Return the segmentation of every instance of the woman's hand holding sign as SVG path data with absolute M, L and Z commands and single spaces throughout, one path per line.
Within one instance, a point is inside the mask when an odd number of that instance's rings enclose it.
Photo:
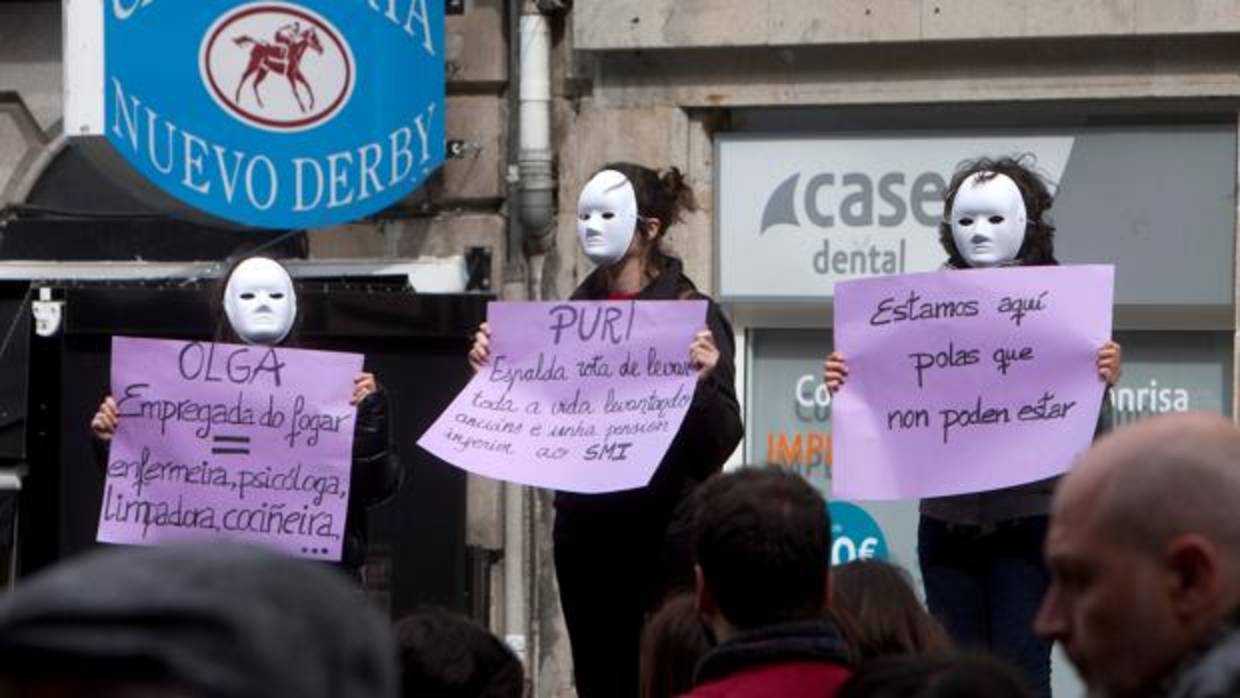
M 848 372 L 846 363 L 842 355 L 838 352 L 833 352 L 828 356 L 824 362 L 824 382 L 830 394 L 833 395 L 842 387 L 847 377 Z
M 474 343 L 469 353 L 469 362 L 474 371 L 477 372 L 486 364 L 490 356 L 490 350 L 489 345 L 490 333 L 488 323 L 482 322 L 474 337 Z
M 100 405 L 90 424 L 91 429 L 95 437 L 103 441 L 110 441 L 116 430 L 119 420 L 119 413 L 116 402 L 113 397 L 107 395 Z
M 374 374 L 369 372 L 364 372 L 359 374 L 354 378 L 353 385 L 353 393 L 350 402 L 351 406 L 357 406 L 368 396 L 377 390 L 377 384 Z
M 1117 385 L 1122 373 L 1122 348 L 1117 342 L 1110 340 L 1099 351 L 1097 357 L 1097 365 L 1100 377 L 1110 386 Z
M 698 332 L 690 346 L 689 351 L 690 359 L 693 365 L 699 372 L 698 379 L 702 380 L 709 376 L 716 366 L 720 357 L 720 353 L 715 343 L 713 335 L 710 330 L 705 329 Z

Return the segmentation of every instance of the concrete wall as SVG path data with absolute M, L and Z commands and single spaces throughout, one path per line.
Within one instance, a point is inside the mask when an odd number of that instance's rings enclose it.
M 953 40 L 1122 36 L 1135 37 L 1240 32 L 1240 2 L 1229 0 L 1034 0 L 868 0 L 864 2 L 806 2 L 802 0 L 768 0 L 760 4 L 748 0 L 579 0 L 573 12 L 577 48 L 587 50 L 652 49 L 759 46 L 764 47 L 864 43 L 922 42 Z
M 462 158 L 449 160 L 427 185 L 397 209 L 397 220 L 384 222 L 364 222 L 311 233 L 311 255 L 318 257 L 386 257 L 447 256 L 463 254 L 468 247 L 481 246 L 493 249 L 493 279 L 498 285 L 506 247 L 501 207 L 508 191 L 505 180 L 507 135 L 507 59 L 502 0 L 470 0 L 465 14 L 447 16 L 445 29 L 446 99 L 446 135 L 449 140 L 462 140 L 467 144 Z
M 61 36 L 59 4 L 44 2 L 0 3 L 0 100 L 11 100 L 19 97 L 40 128 L 51 131 L 62 116 Z
M 52 3 L 0 3 L 0 207 L 27 184 L 40 157 L 59 132 L 62 107 L 60 16 L 59 6 Z
M 719 108 L 740 106 L 923 103 L 1029 100 L 1217 98 L 1240 95 L 1240 75 L 1233 69 L 1240 56 L 1240 43 L 1233 35 L 1128 39 L 1110 38 L 958 42 L 876 45 L 805 46 L 775 50 L 756 48 L 608 52 L 595 55 L 596 75 L 595 96 L 614 106 L 674 104 L 683 107 Z

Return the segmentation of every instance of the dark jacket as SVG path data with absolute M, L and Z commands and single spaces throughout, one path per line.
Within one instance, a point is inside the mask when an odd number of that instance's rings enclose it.
M 703 658 L 696 671 L 695 688 L 684 698 L 765 698 L 771 696 L 783 698 L 829 698 L 835 695 L 850 676 L 847 645 L 838 631 L 829 621 L 823 620 L 776 625 L 743 633 L 721 644 Z
M 368 538 L 367 525 L 367 512 L 369 508 L 389 499 L 396 493 L 404 479 L 404 468 L 393 446 L 390 423 L 390 401 L 384 386 L 376 384 L 376 391 L 370 394 L 358 405 L 354 431 L 349 501 L 342 548 L 341 566 L 352 570 L 364 565 Z
M 349 499 L 344 530 L 340 566 L 348 570 L 357 570 L 364 564 L 368 539 L 367 524 L 367 509 L 391 497 L 399 488 L 404 476 L 402 463 L 396 454 L 391 441 L 389 398 L 383 386 L 377 384 L 375 392 L 370 394 L 358 405 L 354 430 Z M 94 437 L 93 443 L 96 465 L 106 475 L 108 463 L 109 443 Z
M 698 483 L 719 470 L 743 437 L 743 427 L 735 387 L 735 342 L 732 327 L 717 305 L 698 290 L 684 274 L 679 260 L 669 259 L 662 273 L 637 295 L 637 300 L 708 300 L 706 321 L 721 355 L 715 370 L 698 384 L 686 416 L 647 487 L 601 494 L 556 493 L 555 503 L 557 514 L 553 533 L 557 541 L 580 538 L 594 540 L 600 535 L 629 538 L 640 531 L 652 536 L 662 536 L 678 504 L 684 500 Z M 602 300 L 607 298 L 604 270 L 595 270 L 572 295 L 571 300 Z

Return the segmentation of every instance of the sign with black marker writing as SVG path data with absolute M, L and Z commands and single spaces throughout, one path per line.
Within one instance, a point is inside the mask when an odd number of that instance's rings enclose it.
M 354 377 L 362 370 L 363 356 L 358 354 L 199 342 L 113 337 L 111 386 L 121 419 L 110 446 L 98 535 L 99 541 L 148 545 L 192 540 L 233 539 L 273 546 L 298 557 L 339 561 L 348 500 L 356 409 L 349 404 Z
M 513 482 L 574 492 L 608 492 L 647 485 L 679 428 L 694 396 L 698 373 L 689 360 L 689 347 L 696 333 L 705 327 L 706 301 L 627 301 L 623 302 L 492 303 L 487 307 L 492 346 L 490 360 L 424 435 L 418 444 L 447 462 L 480 475 Z
M 1097 353 L 1111 336 L 1114 267 L 1091 265 L 962 270 L 884 277 L 839 283 L 835 300 L 835 345 L 847 362 L 849 374 L 832 407 L 835 456 L 833 495 L 851 499 L 899 499 L 985 491 L 1039 480 L 1062 473 L 1093 438 L 1105 386 L 1097 371 Z

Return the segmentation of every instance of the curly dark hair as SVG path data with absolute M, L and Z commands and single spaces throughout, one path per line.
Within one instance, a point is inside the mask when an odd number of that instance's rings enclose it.
M 978 180 L 986 181 L 1001 173 L 1012 179 L 1021 193 L 1027 213 L 1026 236 L 1017 257 L 1018 264 L 1022 266 L 1058 265 L 1054 256 L 1053 243 L 1055 227 L 1047 213 L 1053 204 L 1053 198 L 1043 177 L 1036 171 L 1033 155 L 1025 154 L 1016 157 L 982 158 L 961 162 L 951 180 L 945 198 L 943 219 L 940 223 L 940 242 L 949 257 L 948 265 L 953 268 L 966 269 L 970 266 L 956 247 L 951 224 L 951 213 L 955 197 L 964 181 L 974 174 L 981 173 Z

